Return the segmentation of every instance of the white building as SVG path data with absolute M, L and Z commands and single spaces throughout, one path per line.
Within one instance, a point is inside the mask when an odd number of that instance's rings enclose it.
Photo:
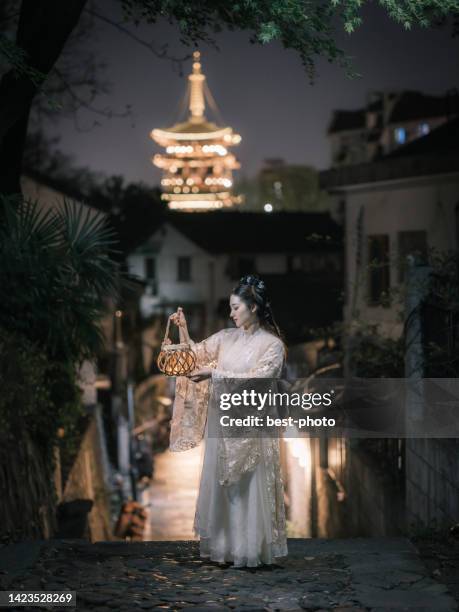
M 431 247 L 444 251 L 458 249 L 459 207 L 459 120 L 456 119 L 377 161 L 339 168 L 324 172 L 321 176 L 322 184 L 333 197 L 336 206 L 345 213 L 345 297 L 344 318 L 348 323 L 352 319 L 381 324 L 381 331 L 397 336 L 403 326 L 398 316 L 400 309 L 394 299 L 391 304 L 385 303 L 384 295 L 399 288 L 404 276 L 404 264 L 409 253 L 423 257 Z
M 199 333 L 212 333 L 229 315 L 228 299 L 233 287 L 243 274 L 254 273 L 270 280 L 269 287 L 288 274 L 320 275 L 331 282 L 338 276 L 341 281 L 341 227 L 326 213 L 252 213 L 226 212 L 191 215 L 179 213 L 170 213 L 148 241 L 129 254 L 127 261 L 130 274 L 147 282 L 147 288 L 141 300 L 141 307 L 144 317 L 154 314 L 170 314 L 179 304 L 185 308 L 190 327 Z M 285 300 L 298 300 L 298 296 L 286 296 Z
M 345 295 L 344 320 L 349 325 L 363 323 L 378 324 L 383 335 L 398 337 L 402 331 L 402 319 L 406 317 L 402 302 L 384 300 L 384 293 L 398 289 L 403 296 L 404 261 L 409 254 L 417 254 L 422 260 L 430 248 L 457 252 L 459 245 L 459 118 L 456 118 L 375 161 L 339 167 L 322 173 L 320 182 L 329 192 L 345 219 Z M 359 529 L 367 529 L 369 533 L 387 535 L 385 530 L 390 523 L 391 533 L 407 532 L 420 527 L 446 528 L 456 523 L 459 515 L 457 475 L 458 440 L 427 438 L 385 439 L 364 440 L 344 440 L 347 460 L 342 464 L 343 480 L 349 502 L 348 512 Z M 448 341 L 455 342 L 452 334 Z M 420 341 L 425 331 L 422 327 Z

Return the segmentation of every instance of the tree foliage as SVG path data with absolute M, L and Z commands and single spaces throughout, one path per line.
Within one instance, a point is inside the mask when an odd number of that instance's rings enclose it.
M 154 23 L 162 16 L 179 26 L 182 43 L 193 44 L 199 41 L 213 42 L 213 33 L 219 32 L 223 27 L 251 31 L 251 42 L 265 44 L 277 40 L 286 48 L 296 51 L 310 74 L 314 73 L 315 59 L 319 57 L 349 65 L 343 52 L 336 44 L 336 32 L 341 28 L 350 34 L 363 24 L 362 9 L 366 3 L 362 0 L 273 0 L 240 0 L 234 3 L 228 3 L 223 0 L 188 1 L 178 0 L 121 0 L 127 18 L 137 23 Z M 379 4 L 390 17 L 407 29 L 417 25 L 427 27 L 442 17 L 459 12 L 459 0 L 379 0 Z
M 262 44 L 278 41 L 286 48 L 297 52 L 310 75 L 314 74 L 316 58 L 322 57 L 330 61 L 336 61 L 349 68 L 350 64 L 335 40 L 340 29 L 350 34 L 363 25 L 362 11 L 369 1 L 359 0 L 243 0 L 230 4 L 222 0 L 117 0 L 124 13 L 125 22 L 154 24 L 162 18 L 179 27 L 180 41 L 186 45 L 195 45 L 201 42 L 215 44 L 215 34 L 226 28 L 233 30 L 246 30 L 251 32 L 251 42 Z M 378 0 L 379 4 L 388 16 L 407 30 L 415 26 L 428 27 L 450 16 L 457 17 L 459 13 L 459 0 Z M 36 69 L 28 60 L 24 51 L 5 36 L 0 35 L 0 52 L 17 73 L 27 75 L 38 86 L 46 80 L 47 73 Z M 93 10 L 88 10 L 88 14 L 94 14 Z
M 2 303 L 0 314 L 0 327 L 19 333 L 32 342 L 42 346 L 51 360 L 75 363 L 94 356 L 102 346 L 103 339 L 99 324 L 104 313 L 107 299 L 117 294 L 117 266 L 110 256 L 114 240 L 112 232 L 106 228 L 104 216 L 95 214 L 75 203 L 66 202 L 61 209 L 44 211 L 34 202 L 13 202 L 3 196 L 0 201 L 1 206 L 0 241 L 0 292 Z

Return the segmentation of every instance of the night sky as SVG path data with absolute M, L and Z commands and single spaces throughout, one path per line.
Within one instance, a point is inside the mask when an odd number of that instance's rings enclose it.
M 223 33 L 217 38 L 220 51 L 205 46 L 201 46 L 203 70 L 224 121 L 242 136 L 242 144 L 234 149 L 243 166 L 237 175 L 253 175 L 267 157 L 282 157 L 288 162 L 312 165 L 321 170 L 329 165 L 329 149 L 326 133 L 333 109 L 355 109 L 364 105 L 367 91 L 378 89 L 418 89 L 427 93 L 441 94 L 450 88 L 459 86 L 459 39 L 451 38 L 450 29 L 405 31 L 387 18 L 382 10 L 374 6 L 364 11 L 364 25 L 351 36 L 341 34 L 339 42 L 354 59 L 354 66 L 361 78 L 350 80 L 341 67 L 318 61 L 318 74 L 315 84 L 311 85 L 298 56 L 277 43 L 264 46 L 250 45 L 248 33 Z M 96 101 L 98 107 L 110 106 L 115 111 L 123 110 L 126 104 L 133 104 L 134 119 L 102 119 L 102 125 L 79 133 L 71 119 L 59 119 L 51 133 L 61 135 L 60 150 L 74 157 L 75 164 L 110 174 L 121 174 L 129 181 L 141 180 L 152 185 L 158 182 L 159 174 L 149 159 L 158 150 L 149 135 L 152 128 L 169 126 L 176 120 L 179 104 L 185 92 L 191 60 L 185 64 L 184 75 L 180 77 L 169 61 L 159 59 L 111 26 L 98 24 L 93 43 L 99 59 L 107 63 L 106 77 L 112 84 L 112 93 Z M 179 56 L 191 51 L 178 43 L 177 31 L 169 25 L 133 28 L 138 36 L 161 43 L 169 42 L 171 52 Z M 96 117 L 80 114 L 80 124 L 88 128 Z

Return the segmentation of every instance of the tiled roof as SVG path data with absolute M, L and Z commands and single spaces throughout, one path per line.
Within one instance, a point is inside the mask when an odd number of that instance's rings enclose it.
M 170 213 L 164 220 L 170 223 L 179 231 L 207 252 L 214 253 L 293 253 L 324 249 L 329 250 L 338 249 L 342 239 L 342 229 L 327 212 L 307 213 L 281 212 L 274 213 L 230 212 L 190 213 Z
M 413 120 L 425 119 L 437 117 L 447 117 L 459 113 L 459 95 L 431 96 L 415 91 L 407 91 L 402 93 L 395 103 L 389 118 L 389 123 L 400 123 Z
M 388 119 L 388 124 L 400 123 L 438 117 L 452 117 L 459 114 L 459 93 L 452 89 L 450 93 L 443 96 L 434 96 L 415 91 L 409 91 L 399 92 Z M 335 110 L 328 130 L 328 134 L 350 130 L 366 129 L 366 112 L 377 112 L 383 110 L 382 100 L 375 100 L 365 108 L 356 110 Z

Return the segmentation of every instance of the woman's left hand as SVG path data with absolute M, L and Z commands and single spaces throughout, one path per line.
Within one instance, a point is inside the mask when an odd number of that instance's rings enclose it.
M 204 369 L 195 370 L 191 373 L 187 375 L 187 379 L 188 378 L 194 382 L 200 382 L 207 379 L 211 378 L 211 369 L 209 368 L 202 368 Z

